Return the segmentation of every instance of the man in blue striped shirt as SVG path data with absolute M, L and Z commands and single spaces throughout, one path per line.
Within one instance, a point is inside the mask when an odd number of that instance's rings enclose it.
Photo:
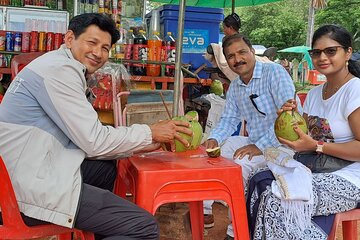
M 273 63 L 263 63 L 255 60 L 255 51 L 252 47 L 251 42 L 243 34 L 236 34 L 226 38 L 223 44 L 223 51 L 231 70 L 238 74 L 238 78 L 231 82 L 227 95 L 226 104 L 221 117 L 216 127 L 212 130 L 208 139 L 205 143 L 206 148 L 213 148 L 219 146 L 219 144 L 224 144 L 221 149 L 222 156 L 233 160 L 242 166 L 243 176 L 245 184 L 252 170 L 266 166 L 265 160 L 262 154 L 265 148 L 270 147 L 276 147 L 280 145 L 274 133 L 274 123 L 277 116 L 277 110 L 287 101 L 293 98 L 295 91 L 294 85 L 290 76 L 281 65 Z M 231 136 L 237 128 L 238 124 L 243 121 L 246 121 L 246 130 L 249 137 L 241 136 Z M 228 230 L 228 235 L 233 236 L 232 231 Z M 205 201 L 205 208 L 207 204 Z

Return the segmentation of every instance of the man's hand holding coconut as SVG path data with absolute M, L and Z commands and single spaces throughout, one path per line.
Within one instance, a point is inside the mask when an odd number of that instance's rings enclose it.
M 190 127 L 190 123 L 186 121 L 176 120 L 166 120 L 150 125 L 150 128 L 152 133 L 153 141 L 156 143 L 162 142 L 163 143 L 167 143 L 170 145 L 170 149 L 171 151 L 175 151 L 175 140 L 177 140 L 183 144 L 185 146 L 190 146 L 190 144 L 184 135 L 192 136 L 193 134 L 192 130 L 188 127 Z M 161 146 L 158 144 L 157 149 Z

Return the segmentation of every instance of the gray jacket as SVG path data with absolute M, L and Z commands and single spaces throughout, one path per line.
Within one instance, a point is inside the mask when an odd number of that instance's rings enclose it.
M 19 73 L 11 84 L 0 106 L 0 154 L 3 158 L 8 169 L 14 188 L 20 209 L 25 215 L 64 226 L 73 227 L 81 190 L 81 179 L 80 166 L 85 157 L 92 158 L 112 159 L 120 157 L 133 151 L 139 150 L 152 143 L 151 129 L 146 125 L 134 125 L 130 127 L 115 128 L 101 124 L 96 113 L 84 94 L 86 90 L 85 67 L 73 57 L 70 50 L 63 45 L 59 50 L 50 52 L 34 60 Z

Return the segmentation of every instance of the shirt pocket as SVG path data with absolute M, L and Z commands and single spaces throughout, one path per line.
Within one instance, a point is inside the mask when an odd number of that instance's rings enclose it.
M 271 97 L 266 95 L 261 95 L 256 98 L 253 98 L 253 104 L 254 109 L 258 116 L 265 118 L 269 113 L 269 101 L 272 101 Z

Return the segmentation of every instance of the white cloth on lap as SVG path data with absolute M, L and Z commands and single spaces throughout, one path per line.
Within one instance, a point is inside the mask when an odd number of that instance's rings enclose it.
M 265 150 L 265 158 L 267 161 L 267 165 L 272 172 L 275 178 L 271 185 L 271 189 L 275 196 L 281 199 L 281 204 L 284 210 L 285 220 L 285 225 L 286 229 L 291 229 L 288 227 L 292 224 L 296 224 L 302 229 L 309 227 L 311 223 L 311 215 L 313 208 L 312 174 L 308 168 L 299 162 L 293 159 L 294 152 L 290 149 L 283 147 L 277 148 L 269 148 Z

